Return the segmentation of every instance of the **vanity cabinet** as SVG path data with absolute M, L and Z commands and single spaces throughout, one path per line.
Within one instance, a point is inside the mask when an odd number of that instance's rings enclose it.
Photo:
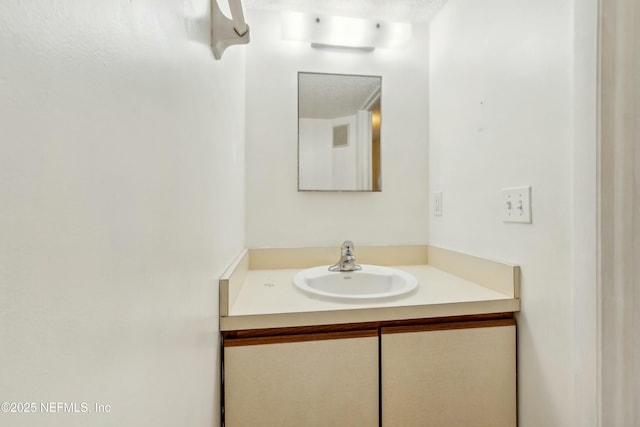
M 315 327 L 284 328 L 262 331 L 225 332 L 223 363 L 224 416 L 227 427 L 251 426 L 306 427 L 322 426 L 445 427 L 516 427 L 516 326 L 511 312 L 494 315 L 463 316 L 456 318 L 446 318 L 375 322 L 346 325 L 323 326 L 324 333 L 313 332 Z
M 516 404 L 516 329 L 514 320 L 500 320 L 496 321 L 449 323 L 434 325 L 391 327 L 381 328 L 381 378 L 382 426 L 427 427 L 466 426 L 513 427 L 517 425 Z
M 271 426 L 275 427 L 378 426 L 379 415 L 378 330 L 370 330 L 333 333 L 319 333 L 231 339 L 224 339 L 223 381 L 224 387 L 224 418 L 226 427 Z

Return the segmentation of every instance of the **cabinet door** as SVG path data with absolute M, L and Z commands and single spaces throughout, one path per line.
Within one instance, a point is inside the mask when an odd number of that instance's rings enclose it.
M 489 328 L 487 322 L 473 322 L 473 326 L 482 325 L 486 326 L 461 329 L 447 329 L 445 325 L 440 325 L 429 330 L 406 330 L 412 328 L 382 328 L 382 341 L 381 370 L 382 400 L 382 426 L 457 427 L 512 427 L 517 425 L 516 408 L 516 333 L 514 320 L 498 320 Z M 461 326 L 451 324 L 453 328 Z
M 272 426 L 277 427 L 378 426 L 379 413 L 378 346 L 378 331 L 368 331 L 258 339 L 262 343 L 252 344 L 250 339 L 240 340 L 241 345 L 225 341 L 224 361 L 225 427 L 237 427 Z

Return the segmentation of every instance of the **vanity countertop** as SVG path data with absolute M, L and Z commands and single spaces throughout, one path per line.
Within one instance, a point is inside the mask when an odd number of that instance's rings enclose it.
M 382 321 L 513 312 L 520 310 L 519 289 L 519 270 L 517 266 L 487 260 L 438 248 L 426 247 L 401 247 L 400 251 L 412 251 L 410 256 L 398 253 L 385 255 L 385 251 L 394 251 L 397 247 L 381 247 L 362 250 L 369 263 L 381 264 L 381 258 L 385 264 L 412 274 L 419 281 L 418 289 L 410 294 L 396 298 L 353 302 L 317 297 L 305 293 L 294 286 L 292 277 L 301 270 L 316 265 L 326 265 L 327 250 L 321 249 L 309 252 L 296 261 L 287 265 L 275 260 L 288 255 L 279 249 L 246 250 L 231 266 L 220 280 L 220 327 L 222 331 Z M 401 260 L 409 260 L 411 264 L 401 265 L 394 263 Z M 331 253 L 335 256 L 335 248 Z

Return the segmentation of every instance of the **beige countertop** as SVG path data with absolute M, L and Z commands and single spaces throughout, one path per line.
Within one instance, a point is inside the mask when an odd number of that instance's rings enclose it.
M 436 248 L 419 246 L 417 256 L 407 257 L 383 256 L 384 260 L 393 262 L 399 259 L 410 259 L 413 263 L 409 265 L 385 264 L 414 275 L 419 283 L 417 290 L 407 295 L 395 298 L 354 302 L 308 295 L 293 285 L 293 277 L 298 271 L 313 265 L 325 265 L 326 257 L 313 257 L 303 262 L 286 265 L 264 261 L 263 253 L 247 251 L 238 258 L 221 279 L 220 326 L 222 331 L 234 330 L 350 323 L 483 314 L 519 311 L 519 267 Z M 268 255 L 278 259 L 279 249 L 271 249 Z M 370 256 L 367 263 L 381 264 L 380 260 Z M 392 252 L 394 247 L 384 248 Z

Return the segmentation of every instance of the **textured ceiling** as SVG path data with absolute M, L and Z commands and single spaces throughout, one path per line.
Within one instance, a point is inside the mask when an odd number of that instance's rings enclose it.
M 312 118 L 329 119 L 353 115 L 357 110 L 362 109 L 370 98 L 379 93 L 381 85 L 381 78 L 379 77 L 341 75 L 306 73 L 299 73 L 299 116 L 305 118 Z
M 294 11 L 356 17 L 394 21 L 426 22 L 430 20 L 441 7 L 445 4 L 447 0 L 243 0 L 244 8 L 261 9 L 279 11 Z

